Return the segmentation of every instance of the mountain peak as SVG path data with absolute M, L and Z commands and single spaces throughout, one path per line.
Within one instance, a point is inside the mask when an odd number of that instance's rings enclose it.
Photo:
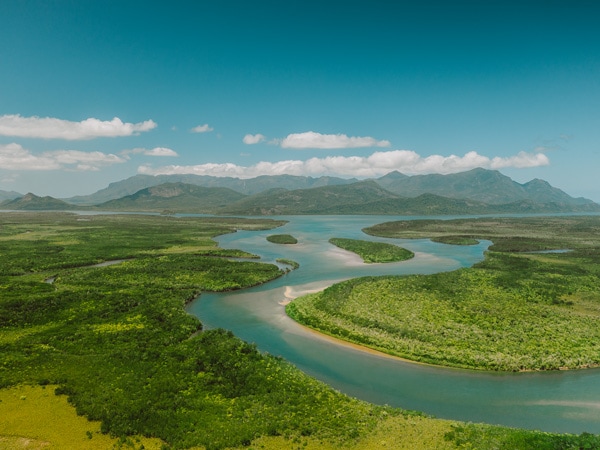
M 523 184 L 523 186 L 528 186 L 535 187 L 533 186 L 546 187 L 551 187 L 551 186 L 547 181 L 537 178 L 531 180 L 530 181 Z
M 396 170 L 390 172 L 383 176 L 377 179 L 378 181 L 383 180 L 395 180 L 408 178 L 408 176 Z
M 15 199 L 2 202 L 2 208 L 14 210 L 67 210 L 74 209 L 74 206 L 63 201 L 50 196 L 40 197 L 32 193 L 28 193 L 20 197 Z

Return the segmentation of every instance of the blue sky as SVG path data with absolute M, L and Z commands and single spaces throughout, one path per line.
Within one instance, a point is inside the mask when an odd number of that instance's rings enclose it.
M 0 165 L 0 190 L 64 197 L 95 192 L 111 183 L 137 174 L 194 173 L 246 178 L 264 174 L 329 175 L 361 178 L 379 176 L 395 169 L 407 174 L 450 173 L 478 167 L 496 169 L 522 183 L 539 177 L 574 196 L 584 196 L 600 203 L 600 45 L 600 1 L 418 1 L 159 1 L 52 1 L 8 0 L 0 2 Z

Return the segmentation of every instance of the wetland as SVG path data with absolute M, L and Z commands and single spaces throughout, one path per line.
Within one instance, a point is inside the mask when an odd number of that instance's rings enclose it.
M 461 246 L 436 243 L 424 237 L 369 237 L 360 230 L 390 219 L 377 217 L 282 217 L 275 220 L 119 215 L 88 215 L 44 213 L 2 213 L 0 225 L 0 253 L 4 262 L 0 271 L 0 388 L 17 390 L 20 385 L 56 386 L 56 394 L 66 395 L 77 413 L 100 423 L 100 431 L 122 438 L 125 445 L 132 436 L 150 436 L 173 448 L 204 447 L 210 449 L 269 443 L 274 448 L 374 448 L 372 439 L 382 430 L 414 448 L 455 448 L 466 443 L 481 448 L 488 442 L 500 443 L 499 448 L 573 448 L 597 442 L 597 437 L 581 432 L 597 433 L 598 373 L 595 369 L 522 374 L 467 371 L 409 363 L 341 344 L 299 326 L 285 314 L 285 301 L 350 278 L 379 275 L 394 276 L 456 271 L 484 261 L 484 252 L 497 237 L 478 233 L 477 245 Z M 415 257 L 401 262 L 366 265 L 360 258 L 327 243 L 332 236 L 392 243 L 411 250 Z M 562 254 L 535 254 L 534 258 L 593 258 L 595 224 L 591 218 L 588 231 L 562 246 L 573 250 Z M 299 243 L 286 247 L 266 241 L 273 229 L 293 235 Z M 406 423 L 421 426 L 420 445 L 409 440 Z M 541 429 L 551 433 L 467 423 L 459 420 Z M 275 264 L 278 259 L 299 264 L 290 272 Z M 451 421 L 436 420 L 409 410 L 425 411 Z M 120 264 L 90 268 L 94 264 L 123 259 Z M 595 299 L 592 288 L 584 299 L 593 306 Z M 572 304 L 555 305 L 560 308 L 578 307 L 576 297 Z M 2 428 L 0 434 L 13 435 L 19 431 Z M 595 276 L 589 264 L 587 276 Z

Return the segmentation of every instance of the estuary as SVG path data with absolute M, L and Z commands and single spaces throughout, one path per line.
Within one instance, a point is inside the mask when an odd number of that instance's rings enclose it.
M 526 373 L 501 373 L 442 368 L 404 361 L 342 343 L 306 329 L 287 317 L 284 310 L 285 303 L 302 294 L 322 289 L 341 280 L 364 276 L 403 274 L 427 274 L 470 266 L 482 260 L 490 242 L 483 241 L 473 246 L 457 246 L 435 243 L 427 239 L 409 240 L 377 238 L 361 233 L 362 228 L 383 222 L 408 218 L 384 216 L 292 216 L 276 218 L 290 221 L 275 232 L 290 234 L 299 240 L 297 245 L 272 244 L 265 239 L 275 231 L 242 231 L 217 238 L 222 248 L 236 248 L 261 256 L 261 261 L 274 263 L 278 257 L 298 261 L 300 267 L 276 280 L 250 289 L 216 294 L 206 293 L 190 305 L 188 311 L 200 318 L 206 329 L 222 327 L 230 330 L 244 340 L 255 343 L 261 351 L 283 357 L 307 373 L 352 396 L 375 403 L 416 410 L 442 418 L 479 422 L 556 432 L 579 433 L 583 432 L 600 433 L 600 369 Z M 337 237 L 395 243 L 415 253 L 415 258 L 403 262 L 384 264 L 363 264 L 359 258 L 328 243 L 331 237 Z

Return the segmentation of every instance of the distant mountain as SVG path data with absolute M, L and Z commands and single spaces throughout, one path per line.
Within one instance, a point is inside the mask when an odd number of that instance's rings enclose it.
M 524 213 L 600 212 L 600 205 L 583 198 L 574 198 L 543 180 L 535 179 L 523 184 L 518 183 L 497 171 L 481 169 L 476 169 L 465 172 L 447 175 L 427 175 L 409 176 L 395 171 L 374 180 L 357 181 L 332 177 L 262 176 L 251 179 L 223 178 L 208 176 L 186 175 L 152 176 L 140 175 L 112 184 L 95 194 L 69 199 L 69 203 L 49 197 L 41 198 L 31 194 L 0 203 L 0 209 L 60 210 L 92 208 L 100 210 L 168 212 L 243 215 L 344 214 L 422 215 Z M 94 206 L 84 206 L 94 201 Z
M 398 196 L 378 186 L 373 180 L 342 186 L 331 186 L 294 191 L 274 190 L 249 197 L 221 209 L 218 213 L 237 215 L 292 215 L 296 214 L 353 215 L 361 214 L 392 215 L 459 215 L 482 214 L 530 213 L 583 212 L 600 212 L 600 206 L 594 203 L 581 206 L 573 205 L 568 207 L 563 204 L 551 203 L 538 203 L 526 200 L 504 204 L 489 204 L 475 200 L 450 198 L 428 193 L 411 198 Z
M 519 184 L 508 177 L 495 170 L 477 168 L 466 172 L 444 175 L 436 174 L 408 176 L 394 172 L 376 180 L 376 182 L 386 189 L 398 195 L 409 197 L 415 197 L 425 194 L 434 194 L 450 198 L 474 200 L 493 205 L 503 205 L 523 201 L 537 203 L 554 203 L 558 205 L 563 205 L 567 208 L 576 205 L 593 207 L 594 202 L 583 198 L 575 199 L 559 189 L 553 187 L 543 180 L 536 179 L 524 184 Z
M 380 186 L 390 191 L 394 190 L 395 185 L 404 180 L 410 178 L 409 176 L 401 173 L 397 171 L 393 171 L 375 180 Z
M 340 186 L 326 186 L 307 189 L 288 190 L 278 189 L 263 192 L 246 198 L 223 208 L 219 213 L 230 214 L 257 215 L 315 214 L 329 214 L 337 208 L 346 208 L 353 211 L 353 214 L 361 214 L 360 208 L 374 202 L 398 198 L 396 195 L 382 188 L 373 181 L 369 180 Z
M 2 202 L 8 200 L 12 200 L 23 196 L 24 195 L 14 191 L 6 191 L 0 190 L 0 202 Z
M 402 197 L 383 188 L 373 180 L 368 180 L 345 185 L 329 186 L 292 190 L 276 188 L 248 196 L 227 188 L 208 188 L 182 183 L 168 183 L 143 189 L 134 194 L 98 205 L 97 209 L 117 211 L 140 211 L 243 215 L 350 214 L 407 215 L 451 215 L 517 213 L 536 213 L 600 211 L 600 205 L 592 204 L 566 206 L 562 203 L 524 200 L 502 204 L 491 204 L 476 200 L 450 198 L 431 193 L 422 194 L 416 197 Z M 543 184 L 534 183 L 542 188 Z
M 497 171 L 478 168 L 466 172 L 444 175 L 436 174 L 408 176 L 396 171 L 373 180 L 382 188 L 397 196 L 407 198 L 415 198 L 425 194 L 432 194 L 448 198 L 481 202 L 491 205 L 523 204 L 544 204 L 553 205 L 561 211 L 584 210 L 594 211 L 598 205 L 588 199 L 572 197 L 542 180 L 536 179 L 523 184 L 518 183 Z M 290 175 L 262 176 L 250 179 L 186 174 L 182 175 L 139 175 L 111 184 L 106 188 L 90 195 L 73 197 L 65 200 L 69 203 L 77 205 L 96 205 L 134 194 L 143 189 L 167 183 L 184 183 L 210 188 L 226 188 L 249 196 L 263 194 L 262 199 L 269 197 L 274 189 L 282 189 L 293 191 L 322 187 L 345 186 L 356 183 L 357 179 L 345 179 L 334 177 L 324 177 L 316 178 Z M 278 204 L 267 204 L 261 208 L 265 210 L 279 210 Z M 258 205 L 250 206 L 254 200 L 247 199 L 245 204 L 254 210 L 259 210 Z M 284 201 L 285 209 L 289 209 L 290 199 Z
M 70 210 L 77 209 L 77 207 L 55 198 L 49 196 L 41 197 L 35 195 L 29 192 L 28 194 L 12 200 L 7 200 L 1 203 L 0 204 L 0 209 L 11 210 L 34 210 L 38 211 L 45 210 Z
M 388 215 L 404 215 L 408 216 L 417 215 L 453 215 L 486 214 L 497 212 L 496 207 L 484 203 L 471 200 L 457 199 L 453 199 L 432 194 L 423 194 L 419 196 L 410 198 L 404 197 L 399 197 L 372 202 L 361 206 L 360 208 L 343 206 L 334 207 L 329 210 L 327 214 L 365 214 Z
M 521 185 L 528 194 L 530 199 L 538 203 L 554 203 L 567 205 L 569 204 L 582 205 L 582 206 L 595 203 L 590 200 L 581 197 L 577 198 L 573 198 L 561 190 L 553 187 L 546 181 L 539 179 L 535 179 Z
M 124 180 L 112 183 L 106 188 L 89 195 L 72 197 L 64 200 L 70 203 L 80 205 L 95 205 L 134 194 L 142 189 L 167 183 L 183 183 L 206 187 L 218 187 L 227 188 L 246 195 L 251 195 L 277 188 L 293 189 L 306 189 L 321 186 L 350 184 L 359 180 L 353 179 L 345 179 L 333 177 L 323 177 L 317 178 L 287 175 L 261 176 L 250 179 L 243 179 L 227 177 L 218 177 L 202 175 L 184 174 L 180 175 L 137 175 Z
M 134 194 L 125 196 L 119 199 L 113 200 L 97 205 L 97 209 L 116 211 L 145 211 L 183 213 L 215 213 L 230 204 L 246 197 L 246 196 L 227 188 L 207 188 L 190 184 L 180 183 L 166 183 L 160 185 L 142 189 Z

